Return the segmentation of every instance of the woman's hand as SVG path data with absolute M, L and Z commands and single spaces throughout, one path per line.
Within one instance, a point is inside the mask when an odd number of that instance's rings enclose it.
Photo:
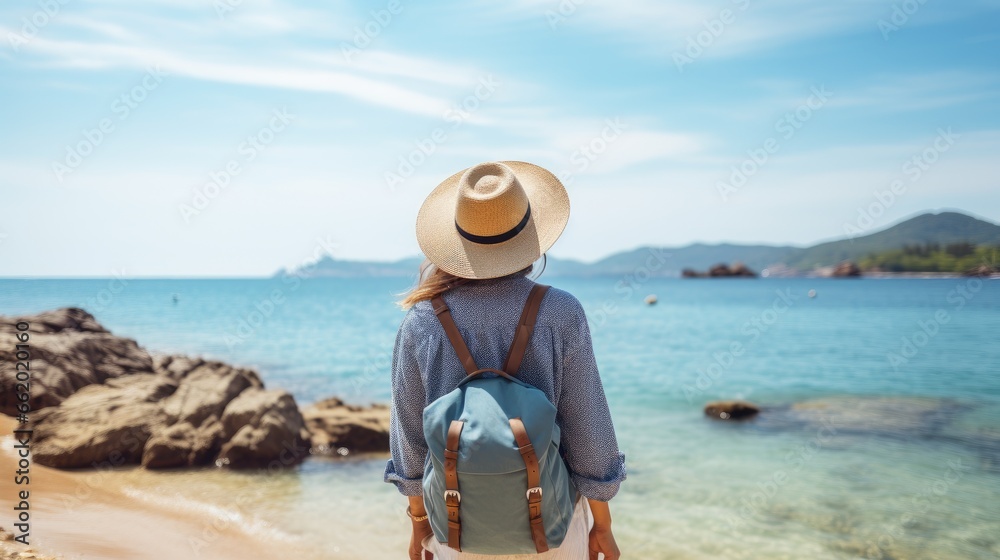
M 409 507 L 405 508 L 409 514 L 410 522 L 413 526 L 413 531 L 410 535 L 410 560 L 425 560 L 420 554 L 424 549 L 422 543 L 425 537 L 433 533 L 430 519 L 425 519 L 421 522 L 413 518 L 427 517 L 427 511 L 424 507 L 424 499 L 420 496 L 409 496 Z M 434 560 L 434 555 L 427 551 L 427 560 Z
M 410 560 L 424 560 L 421 555 L 423 550 L 422 543 L 423 539 L 428 535 L 432 534 L 432 530 L 429 519 L 424 519 L 420 521 L 414 520 L 414 517 L 418 518 L 426 516 L 426 511 L 421 496 L 410 496 L 408 499 L 408 506 L 407 511 L 409 512 L 412 526 L 411 540 L 409 548 L 409 556 Z M 434 555 L 428 551 L 427 556 L 427 560 L 433 560 Z
M 409 556 L 410 560 L 423 560 L 421 554 L 423 550 L 422 542 L 427 535 L 432 534 L 432 530 L 428 519 L 420 522 L 412 522 L 412 529 L 411 540 L 409 548 Z M 427 556 L 427 560 L 433 560 L 434 555 L 428 551 Z
M 604 553 L 604 560 L 620 560 L 620 551 L 611 530 L 611 514 L 608 502 L 591 499 L 587 500 L 593 519 L 593 525 L 589 535 L 589 560 L 598 560 L 600 553 Z
M 598 560 L 598 554 L 603 552 L 605 560 L 619 560 L 620 556 L 620 551 L 613 535 L 610 525 L 606 526 L 594 525 L 589 535 L 589 544 L 590 560 Z

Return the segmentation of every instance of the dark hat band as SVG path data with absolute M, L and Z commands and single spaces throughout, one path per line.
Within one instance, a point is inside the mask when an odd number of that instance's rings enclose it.
M 461 236 L 470 241 L 481 244 L 495 244 L 503 242 L 515 237 L 518 233 L 524 229 L 528 222 L 530 217 L 531 209 L 529 204 L 523 217 L 519 223 L 511 229 L 505 232 L 496 235 L 486 236 L 475 235 L 464 230 L 460 227 L 456 219 L 455 226 Z

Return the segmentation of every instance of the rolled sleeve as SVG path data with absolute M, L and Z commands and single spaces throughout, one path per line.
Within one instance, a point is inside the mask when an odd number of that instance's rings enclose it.
M 394 462 L 391 459 L 387 461 L 383 477 L 384 481 L 395 484 L 401 494 L 407 496 L 418 496 L 422 495 L 422 477 L 413 478 L 409 478 L 400 474 L 396 469 Z
M 587 498 L 607 502 L 616 495 L 627 474 L 625 455 L 619 448 L 607 400 L 594 355 L 589 327 L 581 305 L 576 301 L 575 311 L 566 325 L 563 340 L 562 378 L 557 417 L 561 431 L 561 450 L 577 489 Z
M 391 458 L 387 461 L 383 477 L 384 482 L 395 484 L 400 493 L 407 496 L 422 496 L 422 479 L 427 450 L 423 432 L 422 414 L 425 404 L 426 392 L 416 358 L 416 349 L 408 325 L 414 311 L 412 307 L 401 324 L 395 340 L 392 362 L 392 399 L 390 409 L 390 423 L 389 438 Z

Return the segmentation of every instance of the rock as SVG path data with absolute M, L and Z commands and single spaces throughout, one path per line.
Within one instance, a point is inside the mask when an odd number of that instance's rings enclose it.
M 188 375 L 189 373 L 205 363 L 205 360 L 200 358 L 177 355 L 154 355 L 152 359 L 154 371 L 158 373 L 179 381 Z
M 44 409 L 34 414 L 35 457 L 39 464 L 61 468 L 82 468 L 106 465 L 140 464 L 151 469 L 182 467 L 217 463 L 225 443 L 243 428 L 251 428 L 237 442 L 228 442 L 229 463 L 234 466 L 271 461 L 279 457 L 283 448 L 268 444 L 278 440 L 307 449 L 304 422 L 292 396 L 280 391 L 263 391 L 259 376 L 251 370 L 233 367 L 221 362 L 178 356 L 159 356 L 149 364 L 156 372 L 138 373 L 111 379 L 102 384 L 92 384 L 74 393 L 57 406 Z M 224 417 L 229 427 L 228 433 L 222 421 Z
M 214 464 L 224 440 L 224 434 L 222 425 L 215 415 L 211 415 L 201 426 L 197 428 L 192 437 L 191 452 L 188 463 L 190 465 L 199 465 Z
M 39 464 L 62 468 L 91 467 L 108 463 L 112 465 L 138 464 L 153 469 L 213 464 L 221 457 L 232 467 L 255 466 L 291 456 L 284 449 L 285 443 L 294 450 L 303 449 L 291 460 L 283 460 L 289 465 L 298 463 L 308 454 L 307 435 L 302 417 L 291 395 L 283 391 L 264 391 L 255 373 L 226 366 L 220 362 L 202 362 L 178 381 L 163 374 L 137 374 L 84 388 L 58 405 L 35 414 L 35 456 Z
M 33 453 L 35 461 L 42 465 L 60 468 L 81 468 L 140 463 L 146 442 L 150 436 L 164 425 L 164 418 L 159 401 L 177 390 L 176 382 L 153 374 L 136 374 L 124 378 L 114 379 L 105 384 L 87 386 L 69 397 L 58 406 L 45 409 L 33 414 Z
M 139 463 L 150 470 L 214 464 L 237 468 L 293 466 L 315 450 L 388 451 L 389 406 L 353 407 L 333 398 L 310 407 L 308 423 L 289 392 L 265 389 L 256 371 L 201 358 L 171 355 L 152 356 L 132 340 L 112 335 L 82 309 L 67 308 L 31 316 L 0 321 L 0 343 L 14 345 L 18 321 L 28 321 L 33 370 L 32 391 L 38 400 L 32 411 L 33 455 L 38 464 L 59 468 L 98 468 Z M 1 398 L 13 404 L 15 374 L 11 368 L 1 379 L 7 384 Z
M 730 276 L 739 277 L 756 277 L 757 275 L 754 271 L 750 270 L 746 265 L 737 261 L 730 270 Z
M 284 391 L 253 388 L 243 392 L 227 406 L 222 418 L 222 432 L 228 439 L 219 453 L 219 460 L 231 468 L 270 467 L 274 465 L 291 466 L 302 462 L 309 454 L 309 433 L 306 429 L 302 414 L 291 395 Z
M 221 421 L 223 435 L 229 440 L 220 448 L 219 461 L 232 468 L 270 467 L 274 465 L 292 466 L 304 460 L 309 455 L 309 440 L 302 415 L 291 395 L 285 391 L 251 388 L 244 391 L 225 408 Z
M 718 264 L 711 267 L 708 272 L 707 276 L 712 277 L 724 277 L 731 276 L 731 272 L 729 268 L 726 264 Z
M 699 272 L 689 268 L 682 269 L 681 276 L 685 278 L 703 278 L 708 277 L 712 278 L 729 277 L 741 277 L 754 278 L 758 275 L 742 263 L 737 262 L 731 267 L 725 264 L 717 264 L 713 266 L 706 272 Z
M 85 386 L 102 383 L 110 379 L 137 373 L 150 373 L 154 370 L 151 358 L 134 340 L 113 335 L 106 330 L 87 312 L 78 308 L 64 308 L 29 316 L 0 318 L 0 347 L 13 348 L 19 341 L 16 325 L 22 321 L 28 323 L 31 367 L 31 397 L 28 403 L 33 411 L 56 405 Z M 16 374 L 14 362 L 3 359 L 0 363 L 0 412 L 10 415 L 16 414 Z
M 69 331 L 78 332 L 109 334 L 108 330 L 101 326 L 91 314 L 80 308 L 71 307 L 42 312 L 34 315 L 16 318 L 10 322 L 13 326 L 19 321 L 27 321 L 30 325 L 29 333 L 37 334 L 46 334 L 61 333 Z M 0 324 L 0 331 L 5 328 Z
M 859 267 L 854 262 L 848 261 L 844 261 L 835 267 L 832 273 L 832 277 L 859 277 L 862 275 Z
M 968 270 L 963 273 L 963 276 L 970 277 L 989 277 L 996 273 L 1000 272 L 1000 268 L 984 264 L 978 266 Z
M 743 401 L 717 401 L 706 404 L 704 408 L 705 415 L 715 419 L 724 420 L 743 420 L 751 418 L 755 416 L 760 412 L 760 408 L 753 404 Z
M 219 417 L 226 406 L 246 389 L 263 387 L 259 377 L 252 371 L 234 368 L 220 362 L 202 362 L 192 370 L 182 375 L 178 391 L 163 403 L 163 409 L 171 424 L 184 421 L 198 427 L 213 414 Z
M 342 448 L 349 452 L 384 452 L 389 450 L 389 407 L 384 404 L 376 404 L 366 407 L 345 404 L 341 399 L 331 398 L 316 403 L 303 410 L 306 426 L 309 431 L 314 452 L 320 454 L 336 453 Z
M 161 469 L 188 466 L 195 464 L 191 460 L 192 453 L 194 445 L 193 438 L 195 427 L 188 423 L 184 422 L 167 427 L 148 439 L 145 444 L 141 459 L 142 466 L 151 469 Z

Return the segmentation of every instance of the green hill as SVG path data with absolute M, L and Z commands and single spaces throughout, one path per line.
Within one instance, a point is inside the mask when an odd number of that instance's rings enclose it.
M 977 246 L 963 242 L 943 246 L 936 244 L 906 246 L 901 249 L 871 255 L 860 260 L 859 265 L 861 269 L 867 271 L 965 273 L 980 269 L 995 270 L 1000 264 L 1000 246 Z
M 791 267 L 806 270 L 821 266 L 830 266 L 846 260 L 858 261 L 870 255 L 901 249 L 905 246 L 933 244 L 944 245 L 966 242 L 975 245 L 1000 245 L 1000 226 L 959 212 L 948 211 L 937 213 L 926 213 L 903 221 L 881 231 L 860 237 L 822 243 L 802 250 L 784 263 Z
M 649 270 L 653 276 L 677 276 L 683 268 L 692 268 L 698 270 L 706 270 L 715 264 L 741 262 L 758 272 L 769 265 L 785 261 L 801 249 L 785 246 L 722 244 L 710 244 L 696 243 L 682 247 L 643 247 L 630 251 L 613 254 L 590 265 L 586 271 L 587 275 L 610 275 L 621 276 L 633 274 L 640 270 Z

